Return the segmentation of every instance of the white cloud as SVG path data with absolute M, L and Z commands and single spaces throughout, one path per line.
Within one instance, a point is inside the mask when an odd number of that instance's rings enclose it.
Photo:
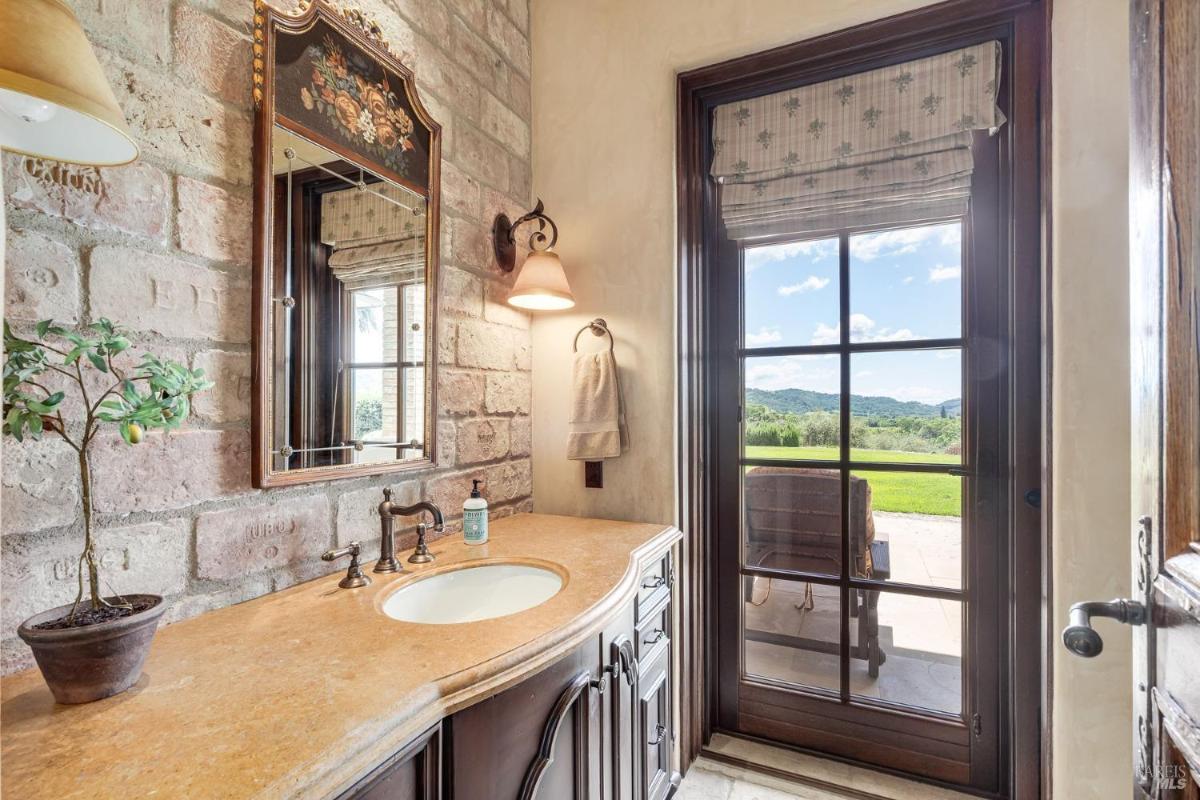
M 881 257 L 890 257 L 914 253 L 921 244 L 932 238 L 937 232 L 937 227 L 919 227 L 883 231 L 851 237 L 850 242 L 851 257 L 863 261 L 871 261 Z
M 949 280 L 955 280 L 961 277 L 961 265 L 946 266 L 939 264 L 934 267 L 930 268 L 928 280 L 931 283 L 937 283 Z
M 850 335 L 853 342 L 905 341 L 918 338 L 910 329 L 905 328 L 894 330 L 887 327 L 877 327 L 876 322 L 864 314 L 852 314 L 850 318 Z M 816 345 L 837 344 L 840 340 L 840 324 L 830 326 L 819 322 L 813 334 L 811 344 Z
M 961 225 L 957 224 L 944 225 L 941 229 L 940 244 L 948 247 L 961 245 Z
M 911 276 L 906 276 L 903 280 L 904 285 L 905 284 L 910 284 L 915 280 L 914 276 L 909 275 Z
M 757 333 L 747 333 L 745 336 L 745 345 L 752 347 L 759 347 L 769 345 L 781 341 L 782 335 L 780 331 L 776 328 L 769 329 L 765 327 L 761 327 Z
M 795 284 L 780 286 L 777 290 L 779 295 L 786 297 L 797 293 L 806 293 L 812 291 L 818 291 L 824 288 L 830 283 L 830 279 L 826 278 L 821 278 L 815 275 L 811 275 L 802 282 Z
M 765 359 L 750 359 L 746 361 L 745 384 L 748 388 L 771 390 L 797 388 L 834 394 L 839 390 L 840 374 L 836 358 L 804 356 Z
M 855 373 L 854 376 L 856 378 L 863 378 L 868 377 L 874 375 L 874 372 L 870 370 L 865 370 Z
M 784 261 L 801 256 L 808 257 L 814 262 L 837 254 L 838 243 L 836 239 L 832 240 L 826 239 L 747 248 L 744 257 L 744 270 L 748 274 L 765 265 Z

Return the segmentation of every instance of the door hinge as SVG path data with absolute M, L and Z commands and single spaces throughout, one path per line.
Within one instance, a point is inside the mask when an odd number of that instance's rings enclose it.
M 1137 581 L 1139 591 L 1145 593 L 1150 582 L 1151 560 L 1150 552 L 1151 548 L 1150 542 L 1152 530 L 1152 518 L 1148 516 L 1141 516 L 1138 521 L 1137 543 L 1139 559 Z
M 980 713 L 976 712 L 972 714 L 972 732 L 978 739 L 982 734 L 982 719 Z

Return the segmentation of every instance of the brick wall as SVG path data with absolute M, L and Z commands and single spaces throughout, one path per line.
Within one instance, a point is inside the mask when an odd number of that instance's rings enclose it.
M 184 431 L 168 436 L 154 434 L 132 449 L 111 434 L 94 448 L 100 556 L 108 582 L 118 591 L 155 591 L 171 598 L 170 622 L 253 597 L 332 571 L 317 555 L 332 545 L 361 539 L 372 556 L 377 549 L 380 487 L 393 484 L 404 502 L 427 496 L 457 519 L 473 477 L 484 478 L 497 515 L 528 509 L 531 504 L 529 319 L 503 304 L 505 285 L 491 258 L 489 224 L 496 211 L 521 214 L 530 203 L 530 60 L 527 0 L 362 0 L 356 4 L 378 20 L 394 52 L 416 72 L 422 98 L 444 128 L 438 468 L 407 479 L 360 479 L 271 491 L 256 491 L 250 484 L 251 77 L 250 50 L 252 0 L 70 0 L 94 44 L 142 150 L 141 160 L 125 168 L 98 170 L 5 156 L 8 226 L 6 314 L 18 329 L 41 317 L 82 324 L 104 315 L 132 329 L 135 343 L 206 369 L 219 385 L 196 403 L 196 414 Z M 73 597 L 81 532 L 74 453 L 52 439 L 26 446 L 8 439 L 3 450 L 0 646 L 4 673 L 32 663 L 14 628 L 27 616 Z

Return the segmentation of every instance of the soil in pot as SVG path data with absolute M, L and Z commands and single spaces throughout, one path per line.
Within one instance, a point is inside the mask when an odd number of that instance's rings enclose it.
M 81 604 L 73 619 L 69 612 L 58 619 L 39 623 L 32 627 L 41 630 L 54 630 L 84 627 L 130 616 L 153 607 L 157 602 L 144 596 L 136 596 L 125 602 L 133 608 L 127 608 L 112 606 L 104 606 L 95 610 L 86 601 Z M 125 598 L 109 598 L 110 602 L 122 602 Z
M 125 595 L 123 599 L 105 598 L 111 603 L 128 602 L 135 610 L 119 609 L 120 614 L 104 620 L 93 618 L 90 624 L 81 625 L 77 622 L 81 615 L 92 610 L 89 603 L 77 616 L 75 624 L 65 624 L 73 604 L 69 604 L 32 616 L 19 627 L 18 634 L 31 648 L 44 678 L 58 702 L 71 704 L 89 702 L 120 693 L 137 682 L 159 620 L 167 606 L 160 596 L 153 595 Z

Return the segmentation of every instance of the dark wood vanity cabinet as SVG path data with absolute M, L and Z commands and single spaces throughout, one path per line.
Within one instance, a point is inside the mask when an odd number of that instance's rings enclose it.
M 679 774 L 672 768 L 674 703 L 671 664 L 673 563 L 669 551 L 644 569 L 637 595 L 600 634 L 525 681 L 453 715 L 362 780 L 339 800 L 667 800 L 679 784 Z

